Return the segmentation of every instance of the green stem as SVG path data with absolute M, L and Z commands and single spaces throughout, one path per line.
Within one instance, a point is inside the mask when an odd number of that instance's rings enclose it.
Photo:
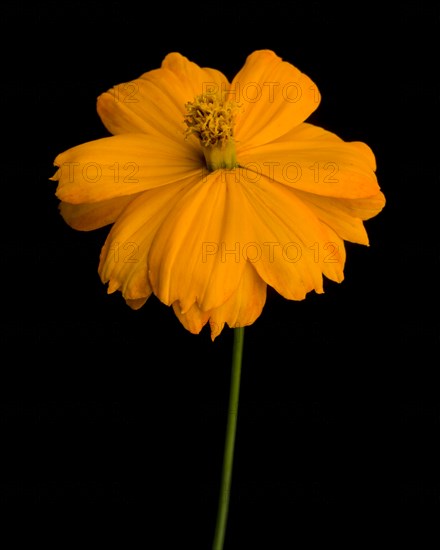
M 234 328 L 234 338 L 232 358 L 232 366 L 230 390 L 227 425 L 224 451 L 223 464 L 220 492 L 218 506 L 217 520 L 212 550 L 223 550 L 226 529 L 229 504 L 234 452 L 239 396 L 241 368 L 243 351 L 244 331 L 244 327 Z

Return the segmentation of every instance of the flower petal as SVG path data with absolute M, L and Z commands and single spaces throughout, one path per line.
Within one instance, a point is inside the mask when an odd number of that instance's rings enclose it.
M 108 292 L 111 293 L 120 290 L 130 306 L 135 308 L 139 304 L 138 300 L 147 298 L 152 291 L 148 276 L 148 256 L 152 242 L 158 229 L 173 207 L 178 200 L 182 191 L 189 182 L 181 182 L 145 191 L 126 207 L 112 228 L 102 249 L 98 271 L 103 283 L 109 283 Z
M 199 334 L 204 325 L 209 321 L 211 332 L 211 337 L 213 341 L 223 330 L 225 323 L 231 328 L 243 327 L 252 324 L 260 315 L 265 303 L 267 286 L 258 275 L 252 265 L 248 262 L 244 266 L 243 274 L 238 287 L 235 291 L 224 304 L 210 311 L 202 311 L 196 302 L 190 307 L 186 313 L 182 313 L 182 309 L 179 302 L 173 302 L 173 308 L 176 315 L 187 330 L 194 334 Z
M 238 288 L 225 303 L 211 311 L 209 322 L 211 329 L 211 337 L 213 341 L 222 331 L 225 323 L 231 328 L 243 327 L 252 324 L 260 315 L 263 309 L 266 299 L 266 295 L 267 285 L 261 278 L 251 264 L 247 262 Z
M 248 56 L 242 69 L 237 73 L 231 85 L 230 99 L 236 100 L 241 106 L 241 112 L 237 117 L 235 132 L 237 146 L 252 147 L 266 143 L 276 139 L 304 121 L 318 106 L 320 99 L 320 95 L 316 86 L 309 77 L 302 73 L 290 63 L 284 61 L 273 52 L 269 50 L 258 50 Z
M 99 202 L 117 197 L 129 195 L 182 180 L 189 176 L 202 173 L 203 154 L 199 159 L 183 140 L 180 145 L 164 137 L 160 138 L 139 134 L 125 134 L 105 138 L 82 144 L 65 151 L 56 157 L 55 164 L 58 168 L 56 174 L 50 179 L 58 181 L 56 194 L 60 200 L 73 204 L 93 202 Z
M 170 53 L 165 57 L 160 68 L 145 73 L 141 77 L 130 82 L 119 84 L 98 97 L 97 106 L 98 113 L 107 129 L 113 134 L 140 132 L 158 136 L 166 136 L 177 141 L 182 141 L 186 128 L 184 123 L 185 107 L 186 103 L 194 100 L 195 96 L 207 91 L 208 87 L 228 88 L 228 81 L 221 72 L 214 69 L 200 67 L 178 53 Z
M 182 308 L 179 302 L 177 301 L 172 304 L 174 312 L 179 320 L 186 329 L 193 334 L 199 334 L 203 327 L 208 321 L 210 315 L 210 311 L 202 311 L 195 302 L 185 313 L 182 313 Z
M 148 296 L 144 298 L 134 299 L 126 299 L 126 303 L 134 310 L 137 310 L 141 308 L 146 302 L 149 296 Z
M 249 221 L 243 218 L 243 193 L 235 171 L 219 170 L 208 175 L 205 181 L 200 181 L 190 188 L 172 210 L 155 237 L 149 258 L 151 283 L 155 293 L 161 301 L 168 305 L 178 301 L 184 314 L 196 302 L 202 310 L 208 311 L 224 303 L 238 287 L 246 261 L 241 253 L 241 243 L 247 241 Z
M 384 195 L 380 192 L 374 196 L 357 199 L 344 199 L 318 196 L 313 194 L 296 191 L 296 193 L 304 202 L 316 215 L 319 219 L 334 229 L 340 237 L 345 240 L 365 245 L 369 244 L 368 236 L 362 221 L 377 215 L 383 208 L 385 204 L 385 200 Z
M 323 229 L 323 225 L 309 208 L 296 196 L 294 191 L 262 176 L 252 184 L 242 172 L 243 187 L 247 199 L 245 217 L 251 221 L 253 238 L 246 245 L 241 254 L 247 257 L 263 280 L 287 299 L 302 300 L 309 291 L 314 290 L 319 293 L 323 292 L 322 274 L 323 270 L 321 251 L 326 244 L 327 233 Z
M 103 227 L 110 224 L 114 223 L 125 207 L 136 198 L 139 194 L 119 197 L 100 202 L 79 204 L 72 204 L 64 202 L 60 202 L 59 209 L 61 214 L 66 223 L 76 230 L 85 231 L 89 231 Z
M 336 135 L 321 128 L 308 124 L 303 124 L 290 132 L 286 138 L 242 152 L 237 153 L 239 161 L 248 171 L 263 174 L 276 181 L 290 187 L 319 195 L 354 199 L 375 196 L 380 191 L 376 176 L 374 156 L 370 148 L 362 142 L 345 142 Z
M 331 228 L 322 223 L 322 229 L 324 236 L 324 244 L 320 247 L 316 246 L 313 251 L 315 255 L 315 259 L 318 259 L 318 254 L 322 265 L 323 275 L 334 282 L 341 283 L 344 279 L 344 270 L 346 255 L 345 245 L 343 239 Z

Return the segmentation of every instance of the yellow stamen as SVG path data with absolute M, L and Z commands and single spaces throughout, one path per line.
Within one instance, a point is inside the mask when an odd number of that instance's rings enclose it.
M 233 130 L 236 114 L 239 106 L 236 102 L 223 100 L 220 94 L 214 93 L 206 93 L 195 97 L 194 101 L 186 104 L 187 113 L 183 121 L 187 124 L 186 136 L 194 134 L 201 142 L 208 170 L 213 171 L 221 168 L 232 169 L 238 166 L 233 135 Z

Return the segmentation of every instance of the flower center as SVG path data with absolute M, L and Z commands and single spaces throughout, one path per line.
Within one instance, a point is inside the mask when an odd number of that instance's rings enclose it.
M 235 119 L 239 106 L 236 102 L 224 100 L 219 93 L 205 93 L 195 97 L 194 101 L 186 103 L 187 113 L 183 119 L 187 127 L 186 136 L 194 134 L 200 141 L 207 165 L 209 171 L 213 171 L 221 168 L 230 169 L 237 167 L 236 151 L 233 136 L 233 131 Z

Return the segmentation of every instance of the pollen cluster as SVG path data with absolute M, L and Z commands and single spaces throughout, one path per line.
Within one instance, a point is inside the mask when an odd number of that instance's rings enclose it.
M 233 138 L 233 134 L 234 120 L 239 106 L 236 102 L 230 101 L 224 101 L 219 94 L 213 93 L 205 93 L 195 97 L 194 101 L 186 103 L 187 114 L 185 116 L 184 121 L 187 126 L 186 136 L 194 134 L 200 141 L 204 147 L 225 147 Z

